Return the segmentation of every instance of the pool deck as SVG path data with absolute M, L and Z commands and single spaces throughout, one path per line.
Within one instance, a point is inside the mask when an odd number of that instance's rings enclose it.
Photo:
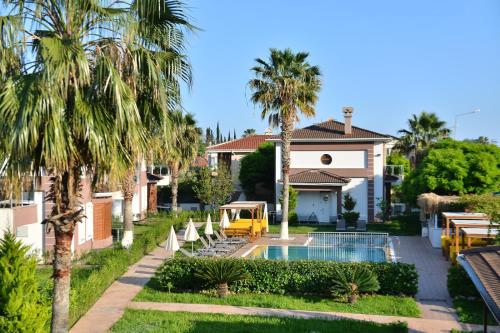
M 255 247 L 261 245 L 267 245 L 274 246 L 272 245 L 281 246 L 287 246 L 285 245 L 294 246 L 303 246 L 307 242 L 308 238 L 307 234 L 297 234 L 291 235 L 289 240 L 279 240 L 279 234 L 268 234 L 259 238 L 255 241 L 245 245 L 237 251 L 232 254 L 231 257 L 241 257 L 248 253 Z

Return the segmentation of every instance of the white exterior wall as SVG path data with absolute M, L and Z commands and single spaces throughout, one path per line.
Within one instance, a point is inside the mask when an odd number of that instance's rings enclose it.
M 215 169 L 217 168 L 218 159 L 217 158 L 218 154 L 213 152 L 212 153 L 208 153 L 208 163 L 210 168 Z
M 380 212 L 380 208 L 376 205 L 384 198 L 384 192 L 383 194 L 384 188 L 384 166 L 385 162 L 384 149 L 384 143 L 375 143 L 374 148 L 373 154 L 374 154 L 373 160 L 374 174 L 374 193 L 375 215 Z
M 348 192 L 357 202 L 356 206 L 353 210 L 360 213 L 360 220 L 368 221 L 368 182 L 367 178 L 351 178 L 351 181 L 345 186 L 343 186 L 342 191 L 343 195 Z
M 359 150 L 355 151 L 290 151 L 291 161 L 291 168 L 309 168 L 313 169 L 330 168 L 367 168 L 367 151 L 363 150 Z M 332 163 L 329 165 L 324 165 L 321 161 L 321 156 L 328 153 L 332 158 Z
M 281 195 L 282 185 L 281 181 L 282 179 L 281 156 L 281 146 L 282 146 L 281 142 L 277 142 L 275 146 L 275 167 L 276 165 L 275 172 L 275 197 L 276 195 L 275 201 L 276 205 L 275 210 L 277 214 L 277 216 L 281 216 L 281 205 L 279 199 Z
M 0 239 L 3 239 L 4 235 L 6 231 L 10 231 L 13 232 L 13 210 L 9 208 L 0 208 Z

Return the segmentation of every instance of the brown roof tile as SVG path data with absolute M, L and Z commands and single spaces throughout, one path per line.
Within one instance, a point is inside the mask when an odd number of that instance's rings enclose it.
M 344 134 L 344 123 L 332 120 L 330 120 L 316 124 L 299 129 L 294 130 L 292 134 L 292 140 L 317 139 L 321 139 L 326 140 L 330 139 L 335 140 L 364 139 L 391 139 L 392 136 L 375 132 L 357 127 L 352 126 L 352 134 L 348 135 Z M 275 135 L 268 139 L 275 140 L 279 140 L 281 136 Z
M 290 175 L 290 183 L 301 184 L 325 184 L 329 183 L 342 184 L 347 184 L 350 180 L 348 179 L 323 170 L 316 170 L 308 170 L 304 171 L 294 174 Z
M 459 260 L 466 270 L 474 283 L 487 303 L 491 311 L 498 321 L 500 318 L 500 246 L 493 246 L 489 247 L 485 247 L 461 251 L 461 255 L 465 262 Z M 473 277 L 468 269 L 468 264 L 473 271 Z
M 249 135 L 251 136 L 244 137 L 239 139 L 233 140 L 227 142 L 214 145 L 207 147 L 206 151 L 239 151 L 237 150 L 246 151 L 250 151 L 257 150 L 257 148 L 269 138 L 272 136 L 268 135 Z

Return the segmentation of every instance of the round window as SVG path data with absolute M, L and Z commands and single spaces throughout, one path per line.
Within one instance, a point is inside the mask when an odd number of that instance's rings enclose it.
M 332 163 L 332 159 L 331 155 L 327 154 L 324 154 L 321 156 L 321 160 L 322 164 L 326 165 L 330 165 Z

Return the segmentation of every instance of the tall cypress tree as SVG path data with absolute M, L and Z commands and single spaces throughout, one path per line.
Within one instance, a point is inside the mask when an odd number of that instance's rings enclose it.
M 228 138 L 227 136 L 229 142 L 231 139 L 231 133 L 229 129 L 228 134 Z
M 234 128 L 233 131 L 233 139 L 236 140 L 237 139 L 236 134 L 236 132 Z
M 221 132 L 220 131 L 219 122 L 217 122 L 216 131 L 216 143 L 220 143 L 222 140 Z

